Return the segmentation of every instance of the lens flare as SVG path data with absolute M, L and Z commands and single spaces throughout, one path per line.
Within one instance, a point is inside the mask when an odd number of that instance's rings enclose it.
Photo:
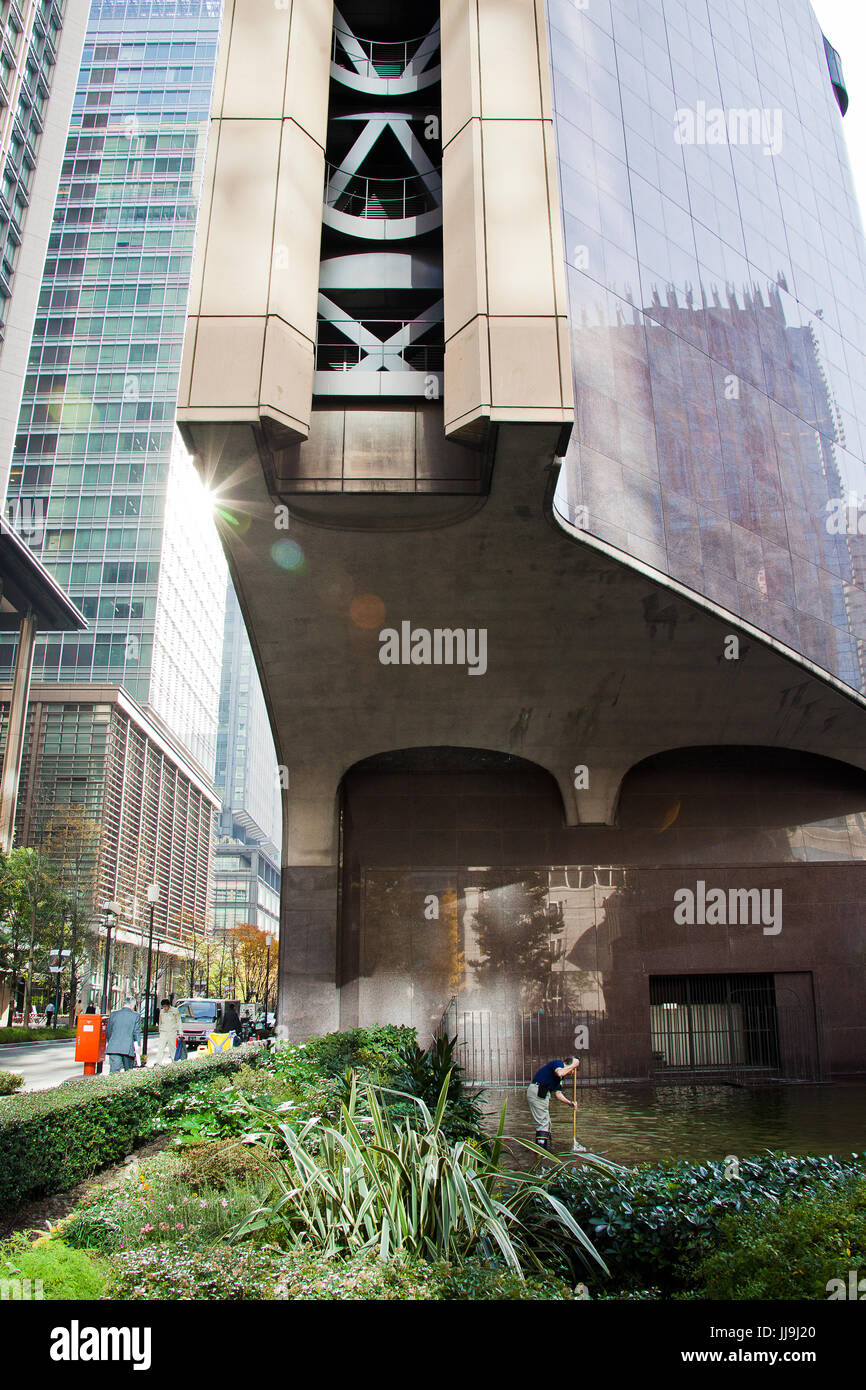
M 297 572 L 305 566 L 305 556 L 303 550 L 297 542 L 292 540 L 282 540 L 274 543 L 271 548 L 271 557 L 278 566 L 286 571 Z
M 227 526 L 236 534 L 243 535 L 248 531 L 252 521 L 248 514 L 239 514 L 230 510 L 224 505 L 215 504 L 213 510 L 215 517 Z
M 364 630 L 371 630 L 381 627 L 386 613 L 386 607 L 381 598 L 374 594 L 367 593 L 355 597 L 351 603 L 349 612 L 351 620 L 356 626 Z

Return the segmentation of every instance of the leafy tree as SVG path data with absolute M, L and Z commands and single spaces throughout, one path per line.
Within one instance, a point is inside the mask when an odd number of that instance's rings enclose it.
M 200 979 L 204 980 L 205 993 L 209 992 L 210 986 L 211 957 L 213 948 L 212 935 L 208 923 L 197 913 L 187 908 L 181 908 L 174 919 L 181 930 L 181 935 L 192 947 L 191 954 L 188 959 L 189 979 L 189 995 L 196 994 L 196 982 Z
M 254 924 L 242 921 L 228 931 L 234 966 L 234 977 L 245 999 L 264 999 L 266 983 L 271 994 L 275 983 L 276 951 L 272 946 L 270 956 L 270 969 L 268 969 L 268 948 L 265 933 Z
M 23 960 L 25 987 L 23 1009 L 24 1021 L 28 1023 L 33 990 L 33 979 L 37 950 L 50 947 L 57 933 L 57 924 L 62 914 L 63 898 L 44 851 L 38 847 L 13 848 L 0 867 L 4 913 L 12 943 L 12 997 L 10 1003 L 10 1021 L 13 1012 L 21 965 Z
M 4 972 L 8 974 L 10 995 L 7 1019 L 7 1024 L 11 1026 L 16 1005 L 20 975 L 20 968 L 27 931 L 27 917 L 20 890 L 19 851 L 13 850 L 8 857 L 3 857 L 0 863 L 0 941 Z
M 46 816 L 43 824 L 41 844 L 54 873 L 59 890 L 65 900 L 67 921 L 70 927 L 70 940 L 63 945 L 69 951 L 69 990 L 70 1012 L 74 1014 L 78 1001 L 78 979 L 82 961 L 88 951 L 89 938 L 95 935 L 94 923 L 98 909 L 98 871 L 103 827 L 89 815 L 83 805 L 75 803 L 57 807 Z

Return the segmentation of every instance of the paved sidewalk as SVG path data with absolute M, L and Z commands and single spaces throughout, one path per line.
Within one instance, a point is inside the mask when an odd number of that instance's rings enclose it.
M 83 1064 L 74 1062 L 75 1040 L 69 1039 L 58 1041 L 49 1040 L 30 1043 L 0 1044 L 0 1069 L 17 1073 L 25 1077 L 25 1091 L 39 1090 L 57 1086 L 69 1077 L 83 1075 Z

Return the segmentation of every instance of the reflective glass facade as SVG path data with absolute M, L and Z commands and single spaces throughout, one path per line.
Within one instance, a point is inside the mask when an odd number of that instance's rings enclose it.
M 845 149 L 841 115 L 822 34 L 807 0 L 596 0 L 588 7 L 548 0 L 561 199 L 568 270 L 577 423 L 560 482 L 557 507 L 586 533 L 739 616 L 859 691 L 866 691 L 866 252 Z
M 52 76 L 63 19 L 63 5 L 56 0 L 32 0 L 19 6 L 11 0 L 4 0 L 0 13 L 0 158 L 2 165 L 0 184 L 0 320 L 5 324 L 18 250 L 21 242 Z
M 231 580 L 227 584 L 215 784 L 222 806 L 215 856 L 215 898 L 213 914 L 215 930 L 224 930 L 246 921 L 278 934 L 281 825 L 280 784 L 268 716 L 252 651 Z
M 33 542 L 42 559 L 89 619 L 89 632 L 42 637 L 36 648 L 34 681 L 110 681 L 156 710 L 208 771 L 213 771 L 222 623 L 223 564 L 215 531 L 198 503 L 192 464 L 177 446 L 173 425 L 203 151 L 220 16 L 217 0 L 166 0 L 162 3 L 96 1 L 91 12 L 21 409 L 8 496 L 45 513 L 45 526 Z M 10 669 L 12 645 L 0 647 L 0 676 Z

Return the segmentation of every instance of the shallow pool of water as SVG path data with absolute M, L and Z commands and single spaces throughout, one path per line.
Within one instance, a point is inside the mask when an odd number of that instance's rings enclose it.
M 866 1084 L 831 1084 L 750 1088 L 719 1085 L 659 1085 L 634 1083 L 578 1089 L 577 1138 L 592 1152 L 626 1165 L 667 1160 L 706 1160 L 735 1155 L 741 1158 L 770 1149 L 782 1149 L 794 1154 L 866 1151 Z M 488 1128 L 495 1129 L 503 1103 L 507 1103 L 506 1134 L 533 1141 L 535 1132 L 523 1090 L 489 1090 L 485 1097 Z M 572 1152 L 572 1110 L 554 1099 L 551 1103 L 554 1153 L 565 1158 Z M 512 1160 L 521 1164 L 535 1161 L 514 1145 Z

